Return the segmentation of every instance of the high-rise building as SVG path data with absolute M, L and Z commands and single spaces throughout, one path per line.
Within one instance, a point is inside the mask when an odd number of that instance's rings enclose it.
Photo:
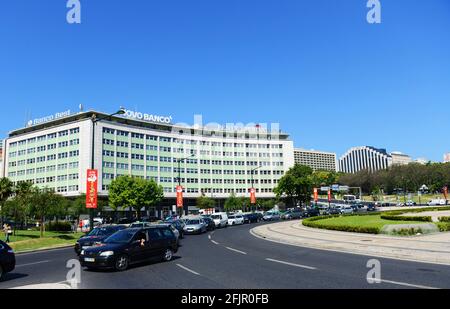
M 257 134 L 222 128 L 214 129 L 198 126 L 183 126 L 171 124 L 169 117 L 155 117 L 151 115 L 130 112 L 125 115 L 109 117 L 103 113 L 89 111 L 62 117 L 52 117 L 34 122 L 30 121 L 29 126 L 10 132 L 4 144 L 4 174 L 14 182 L 30 182 L 41 187 L 48 187 L 65 196 L 76 196 L 86 192 L 87 169 L 91 167 L 92 145 L 94 144 L 94 165 L 99 173 L 99 196 L 107 196 L 111 181 L 121 175 L 129 175 L 154 180 L 163 187 L 165 198 L 163 204 L 166 208 L 176 204 L 176 189 L 179 173 L 181 183 L 185 190 L 185 203 L 192 206 L 201 194 L 218 199 L 225 199 L 232 193 L 242 196 L 248 196 L 248 191 L 253 183 L 259 198 L 275 198 L 273 190 L 286 171 L 294 165 L 294 148 L 288 134 L 279 131 L 260 133 L 259 128 Z M 95 114 L 98 119 L 103 119 L 95 124 L 95 136 L 91 119 Z
M 294 159 L 296 164 L 305 165 L 311 167 L 314 171 L 321 170 L 333 171 L 337 171 L 337 157 L 335 153 L 325 152 L 312 150 L 298 149 L 294 149 Z
M 390 154 L 392 158 L 392 165 L 407 165 L 413 162 L 412 158 L 408 155 L 404 154 L 400 152 L 393 152 Z
M 0 178 L 4 177 L 3 176 L 3 172 L 4 168 L 3 163 L 3 145 L 4 141 L 2 140 L 0 140 Z
M 361 147 L 354 147 L 349 150 L 340 158 L 339 163 L 339 171 L 347 173 L 356 173 L 362 170 L 376 171 L 380 170 L 385 169 L 392 165 L 392 157 L 387 153 L 385 149 L 381 149 L 375 148 L 371 146 L 363 146 Z

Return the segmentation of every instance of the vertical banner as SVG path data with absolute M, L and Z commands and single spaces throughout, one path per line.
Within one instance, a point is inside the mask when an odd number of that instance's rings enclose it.
M 443 189 L 444 196 L 447 201 L 448 198 L 448 186 L 445 186 Z
M 330 188 L 328 191 L 328 202 L 331 202 L 332 195 L 331 190 Z
M 86 201 L 86 208 L 91 209 L 96 209 L 98 205 L 97 206 L 98 200 L 98 171 L 94 169 L 93 170 L 89 169 L 88 171 L 87 169 L 87 180 Z
M 176 196 L 177 202 L 177 207 L 179 208 L 183 208 L 183 187 L 181 186 L 177 186 L 176 188 L 177 198 Z
M 251 188 L 250 191 L 250 200 L 251 204 L 256 204 L 257 200 L 256 202 L 256 190 L 255 188 Z
M 314 202 L 317 203 L 318 201 L 318 188 L 314 188 Z

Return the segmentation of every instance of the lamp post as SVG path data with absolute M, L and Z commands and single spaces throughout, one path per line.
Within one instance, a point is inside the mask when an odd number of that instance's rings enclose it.
M 122 108 L 121 109 L 114 113 L 107 116 L 102 117 L 98 118 L 97 117 L 96 113 L 94 112 L 91 118 L 92 124 L 92 138 L 91 151 L 92 149 L 91 158 L 91 170 L 95 169 L 95 153 L 94 149 L 95 145 L 95 127 L 97 122 L 110 118 L 113 116 L 117 115 L 121 115 L 125 114 L 125 110 L 126 109 Z M 92 230 L 94 225 L 94 211 L 91 207 L 89 215 L 90 218 L 89 222 L 90 230 Z
M 253 174 L 254 176 L 254 171 L 255 171 L 262 167 L 263 166 L 259 166 L 251 170 L 251 187 L 252 185 L 251 189 L 255 189 L 254 186 L 254 179 Z M 252 207 L 250 203 L 250 211 Z M 256 211 L 256 207 L 257 207 L 255 203 L 255 209 Z
M 192 154 L 191 155 L 182 159 L 177 159 L 178 167 L 178 186 L 181 186 L 181 162 L 185 162 L 184 161 L 195 156 L 196 155 Z M 183 215 L 183 210 L 185 209 L 182 209 L 180 217 L 184 216 Z

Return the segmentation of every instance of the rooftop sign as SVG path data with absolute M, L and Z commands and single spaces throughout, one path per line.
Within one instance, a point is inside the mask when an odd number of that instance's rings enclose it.
M 154 122 L 164 124 L 171 124 L 172 122 L 172 116 L 162 116 L 144 113 L 136 111 L 129 110 L 125 110 L 125 114 L 123 116 L 130 119 L 139 120 L 149 122 Z
M 33 120 L 29 120 L 27 124 L 28 127 L 32 126 L 37 125 L 55 120 L 62 118 L 67 117 L 71 115 L 71 111 L 69 110 L 67 110 L 67 111 L 55 113 L 54 115 L 46 116 L 47 117 L 38 118 Z

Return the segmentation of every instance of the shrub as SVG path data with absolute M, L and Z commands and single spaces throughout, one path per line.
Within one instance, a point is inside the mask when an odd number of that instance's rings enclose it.
M 448 222 L 440 222 L 436 223 L 436 224 L 441 232 L 446 232 L 450 231 L 450 223 Z
M 438 218 L 440 222 L 450 222 L 450 217 L 440 217 Z
M 302 221 L 303 225 L 309 227 L 323 229 L 340 231 L 349 232 L 363 233 L 370 234 L 379 234 L 380 232 L 381 231 L 377 228 L 373 227 L 364 227 L 352 226 L 330 225 L 324 225 L 317 221 L 330 218 L 339 217 L 339 215 L 333 215 L 335 216 L 318 217 L 307 219 Z
M 388 214 L 383 214 L 385 215 L 381 215 L 381 219 L 396 221 L 415 221 L 428 222 L 432 222 L 432 217 L 430 216 L 404 216 Z
M 45 229 L 46 231 L 63 232 L 68 232 L 72 231 L 72 226 L 70 222 L 64 221 L 58 221 L 60 222 L 46 223 L 45 225 Z

